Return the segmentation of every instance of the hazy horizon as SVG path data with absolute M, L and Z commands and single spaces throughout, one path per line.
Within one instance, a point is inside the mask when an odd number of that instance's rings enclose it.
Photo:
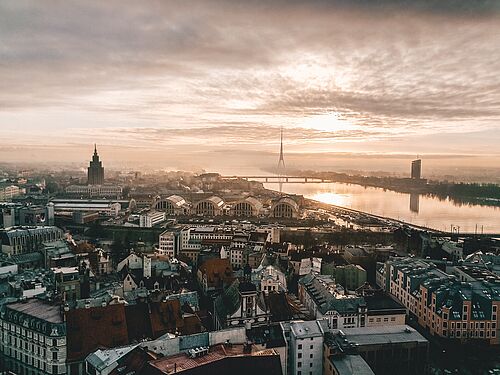
M 191 170 L 203 169 L 233 173 L 276 167 L 280 127 L 284 128 L 287 169 L 378 170 L 405 174 L 410 160 L 420 154 L 424 160 L 424 172 L 457 175 L 475 170 L 498 171 L 500 132 L 500 35 L 498 31 L 500 7 L 491 1 L 398 1 L 394 0 L 370 1 L 186 1 L 108 2 L 0 1 L 0 160 L 5 163 L 73 163 L 86 166 L 96 142 L 106 167 L 143 167 Z

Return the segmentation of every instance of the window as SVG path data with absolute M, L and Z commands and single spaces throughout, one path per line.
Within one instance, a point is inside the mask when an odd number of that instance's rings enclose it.
M 302 348 L 302 344 L 298 344 L 298 349 L 301 350 Z
M 310 349 L 312 350 L 313 349 L 313 345 L 310 345 Z
M 314 358 L 313 357 L 313 354 L 310 354 L 310 359 Z
M 297 355 L 298 359 L 300 359 L 302 358 L 302 353 L 298 353 L 298 357 Z
M 299 361 L 297 365 L 298 368 L 301 368 L 302 364 L 303 363 Z

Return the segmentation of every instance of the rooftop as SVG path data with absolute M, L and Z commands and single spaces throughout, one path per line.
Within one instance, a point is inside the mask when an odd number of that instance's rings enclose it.
M 20 312 L 39 319 L 45 320 L 52 323 L 63 323 L 63 319 L 60 307 L 56 305 L 52 305 L 37 299 L 28 299 L 28 300 L 7 305 L 7 308 L 15 311 Z
M 252 358 L 252 361 L 248 363 L 257 362 L 258 358 L 269 357 L 278 357 L 277 352 L 272 349 L 266 349 L 258 352 L 255 347 L 239 344 L 225 345 L 221 344 L 209 348 L 208 353 L 194 358 L 185 353 L 182 353 L 150 362 L 150 366 L 166 374 L 187 372 L 198 367 L 214 364 L 228 358 L 235 357 L 243 358 L 245 357 Z M 240 373 L 248 373 L 243 366 Z M 272 371 L 268 373 L 277 373 Z M 224 373 L 228 373 L 226 370 Z
M 138 346 L 140 344 L 135 344 L 127 346 L 104 350 L 99 349 L 94 352 L 87 357 L 87 361 L 94 367 L 98 370 L 101 370 L 109 366 L 128 353 Z
M 358 346 L 367 345 L 383 345 L 397 343 L 405 343 L 410 342 L 427 343 L 428 341 L 418 332 L 414 329 L 406 325 L 401 325 L 399 326 L 391 326 L 369 327 L 355 328 L 343 329 L 342 331 L 348 341 L 360 345 Z
M 299 338 L 306 338 L 322 336 L 323 335 L 323 331 L 317 321 L 291 321 L 290 328 L 294 335 Z
M 330 360 L 336 370 L 338 375 L 376 375 L 360 355 L 344 355 L 342 356 L 331 356 Z

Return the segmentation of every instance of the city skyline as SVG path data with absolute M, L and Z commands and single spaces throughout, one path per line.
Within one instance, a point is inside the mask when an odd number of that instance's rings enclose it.
M 393 160 L 399 156 L 405 163 L 417 154 L 446 166 L 495 167 L 498 154 L 500 108 L 498 35 L 495 31 L 500 15 L 497 7 L 489 2 L 414 2 L 382 1 L 373 6 L 364 1 L 262 2 L 216 2 L 216 7 L 204 2 L 150 2 L 147 7 L 133 3 L 70 3 L 0 2 L 0 29 L 2 37 L 0 76 L 4 89 L 0 95 L 1 157 L 6 162 L 41 161 L 53 161 L 61 151 L 68 162 L 78 162 L 91 144 L 97 142 L 110 164 L 156 162 L 174 168 L 225 168 L 229 158 L 238 153 L 242 166 L 258 158 L 261 167 L 275 164 L 279 145 L 279 128 L 285 128 L 287 153 L 294 154 L 301 167 L 322 164 L 355 168 L 375 156 L 382 169 L 396 169 Z M 191 163 L 174 163 L 172 154 L 182 158 L 196 150 Z M 213 141 L 207 144 L 205 135 L 209 133 Z

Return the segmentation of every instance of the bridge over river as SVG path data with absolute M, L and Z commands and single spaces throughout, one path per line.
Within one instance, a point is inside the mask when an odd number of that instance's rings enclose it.
M 261 182 L 272 183 L 280 183 L 278 182 L 287 183 L 327 183 L 334 182 L 333 180 L 325 178 L 320 178 L 316 176 L 304 175 L 285 175 L 281 176 L 275 175 L 240 175 L 238 176 L 221 176 L 222 179 L 241 179 L 249 181 L 252 180 Z

